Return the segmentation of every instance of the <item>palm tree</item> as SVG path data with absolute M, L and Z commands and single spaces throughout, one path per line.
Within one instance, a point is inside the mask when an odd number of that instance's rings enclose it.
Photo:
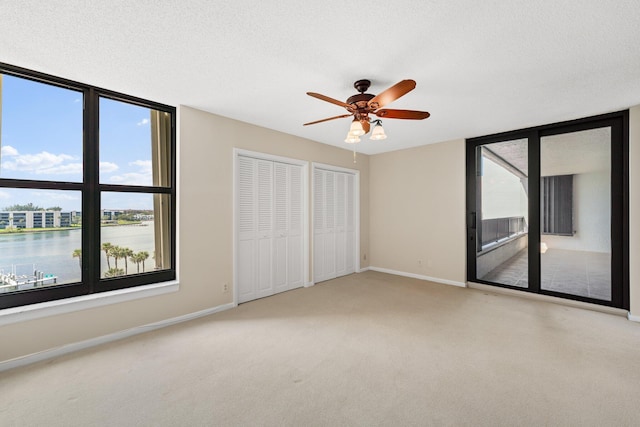
M 125 261 L 125 274 L 128 274 L 128 261 L 127 263 L 128 257 L 129 257 L 133 255 L 133 251 L 129 248 L 123 247 L 125 248 L 121 248 L 121 253 Z
M 75 258 L 77 256 L 80 268 L 81 270 L 82 268 L 82 250 L 80 249 L 75 249 L 73 252 L 72 256 Z
M 145 260 L 149 258 L 149 253 L 146 251 L 142 251 L 138 253 L 140 259 L 141 264 L 142 262 L 143 272 L 145 271 Z
M 140 257 L 140 253 L 135 253 L 130 256 L 130 260 L 137 265 L 137 273 L 141 272 L 140 271 L 140 264 L 141 260 Z
M 122 248 L 116 245 L 110 248 L 109 253 L 110 255 L 114 257 L 115 261 L 115 269 L 118 269 L 118 260 L 123 257 L 122 256 Z
M 107 261 L 108 270 L 112 269 L 111 268 L 110 263 L 110 257 L 111 253 L 110 252 L 113 247 L 112 243 L 106 242 L 102 244 L 102 249 L 105 253 Z

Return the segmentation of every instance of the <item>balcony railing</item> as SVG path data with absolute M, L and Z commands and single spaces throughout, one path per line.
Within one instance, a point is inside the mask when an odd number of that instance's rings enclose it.
M 492 244 L 524 232 L 526 227 L 526 223 L 524 217 L 508 217 L 502 218 L 482 219 L 482 247 Z

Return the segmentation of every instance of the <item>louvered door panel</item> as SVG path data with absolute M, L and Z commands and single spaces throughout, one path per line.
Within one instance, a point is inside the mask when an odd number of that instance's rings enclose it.
M 256 163 L 255 159 L 240 156 L 237 161 L 238 185 L 237 205 L 238 213 L 238 242 L 237 255 L 238 275 L 237 279 L 238 297 L 239 303 L 255 298 L 256 267 L 255 269 L 257 250 L 256 241 L 257 237 L 256 208 L 256 187 L 257 183 L 256 174 Z
M 258 193 L 257 197 L 258 205 L 258 215 L 257 219 L 258 225 L 258 250 L 257 263 L 258 267 L 257 276 L 256 298 L 267 296 L 273 294 L 272 274 L 272 252 L 273 222 L 273 162 L 261 160 L 257 160 L 258 184 Z
M 303 269 L 304 263 L 303 233 L 304 213 L 303 206 L 302 167 L 291 165 L 289 168 L 289 213 L 288 254 L 288 267 L 287 276 L 289 289 L 300 287 L 304 285 Z
M 335 217 L 336 265 L 336 276 L 341 276 L 346 274 L 346 190 L 346 174 L 342 173 L 336 173 L 335 176 L 336 189 L 335 194 Z
M 254 189 L 255 183 L 255 160 L 247 157 L 239 157 L 238 162 L 238 226 L 239 236 L 241 240 L 246 239 L 252 239 L 256 237 L 257 226 L 255 220 L 256 213 L 255 206 L 255 199 L 256 193 Z
M 355 272 L 357 263 L 356 254 L 356 202 L 356 178 L 355 174 L 339 171 L 323 170 L 319 168 L 314 168 L 314 239 L 313 274 L 314 282 L 319 282 Z
M 314 217 L 313 221 L 314 225 L 313 244 L 313 272 L 314 282 L 319 282 L 324 280 L 325 253 L 324 249 L 325 221 L 325 176 L 323 170 L 315 169 L 314 174 L 313 196 L 314 204 L 313 209 Z
M 237 271 L 238 302 L 245 302 L 304 285 L 304 266 L 306 261 L 304 257 L 305 213 L 304 199 L 305 195 L 303 167 L 282 162 L 239 155 L 237 159 L 237 206 Z
M 280 292 L 287 289 L 287 268 L 289 220 L 289 166 L 285 164 L 276 162 L 273 167 L 274 173 L 274 206 L 275 210 L 274 221 L 273 250 L 273 284 L 275 292 Z
M 332 279 L 336 277 L 336 224 L 335 220 L 336 214 L 336 172 L 325 171 L 325 220 L 324 249 L 324 280 Z
M 346 174 L 346 194 L 345 201 L 346 205 L 345 244 L 346 249 L 345 256 L 345 274 L 350 274 L 355 272 L 355 267 L 356 261 L 355 257 L 356 233 L 356 222 L 355 209 L 356 205 L 355 194 L 355 176 L 352 174 Z

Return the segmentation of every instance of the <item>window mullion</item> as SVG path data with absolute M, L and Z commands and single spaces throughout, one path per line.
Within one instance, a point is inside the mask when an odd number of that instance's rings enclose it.
M 84 174 L 83 197 L 83 210 L 82 214 L 83 222 L 83 283 L 87 285 L 89 294 L 95 292 L 94 287 L 98 280 L 100 272 L 100 249 L 99 244 L 100 240 L 99 219 L 100 199 L 98 182 L 99 176 L 98 123 L 99 111 L 98 97 L 94 88 L 90 88 L 85 91 L 84 128 Z

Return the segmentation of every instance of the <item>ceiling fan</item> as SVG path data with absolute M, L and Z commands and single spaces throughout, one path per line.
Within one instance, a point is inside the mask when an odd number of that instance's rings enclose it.
M 360 141 L 359 137 L 369 132 L 371 123 L 375 124 L 371 139 L 377 140 L 386 138 L 380 119 L 369 119 L 370 114 L 382 118 L 420 120 L 428 118 L 430 113 L 422 111 L 390 109 L 380 109 L 416 88 L 416 82 L 410 79 L 401 81 L 377 95 L 365 93 L 371 84 L 370 80 L 363 79 L 355 82 L 354 87 L 359 93 L 350 97 L 344 102 L 313 92 L 307 92 L 308 95 L 343 107 L 350 113 L 306 123 L 304 126 L 320 123 L 341 118 L 354 117 L 345 142 L 355 143 Z

